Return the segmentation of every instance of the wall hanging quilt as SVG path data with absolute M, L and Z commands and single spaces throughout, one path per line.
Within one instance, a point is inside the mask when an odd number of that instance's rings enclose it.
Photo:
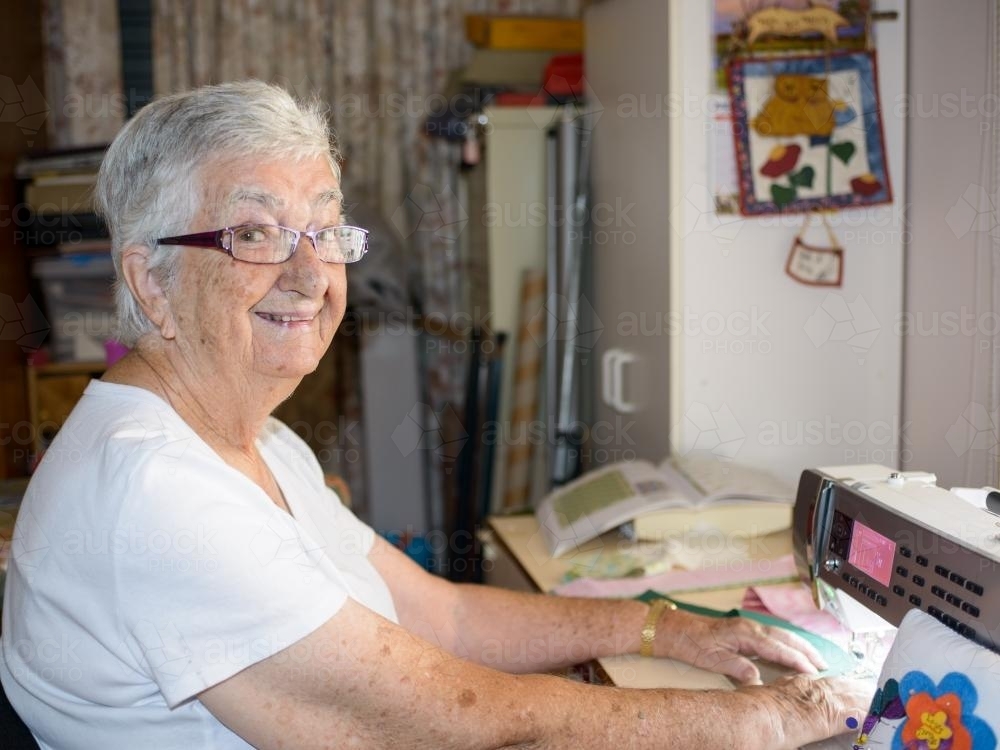
M 778 58 L 737 58 L 730 63 L 729 79 L 740 190 L 740 211 L 746 216 L 875 205 L 891 202 L 892 196 L 887 166 L 874 52 L 849 52 Z

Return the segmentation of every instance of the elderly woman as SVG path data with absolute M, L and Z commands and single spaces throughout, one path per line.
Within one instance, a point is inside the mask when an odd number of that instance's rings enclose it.
M 713 620 L 630 601 L 587 601 L 528 595 L 448 582 L 426 573 L 355 518 L 324 485 L 320 467 L 304 442 L 269 414 L 316 368 L 345 313 L 346 265 L 364 255 L 365 231 L 344 225 L 337 158 L 322 110 L 261 82 L 208 87 L 158 100 L 138 112 L 112 144 L 101 168 L 97 196 L 113 240 L 120 336 L 133 351 L 90 386 L 48 452 L 31 483 L 17 526 L 6 596 L 0 677 L 11 702 L 44 748 L 386 748 L 617 747 L 790 748 L 846 730 L 845 720 L 865 712 L 864 696 L 850 683 L 814 678 L 819 656 L 787 633 L 738 620 Z M 632 690 L 590 686 L 543 674 L 577 660 L 639 651 L 643 641 L 653 653 L 717 670 L 744 683 L 759 683 L 756 656 L 804 673 L 771 686 L 751 685 L 732 691 Z

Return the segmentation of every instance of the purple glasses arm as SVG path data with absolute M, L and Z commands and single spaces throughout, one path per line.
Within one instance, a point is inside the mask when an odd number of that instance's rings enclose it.
M 223 242 L 223 237 L 226 230 L 218 230 L 220 231 L 207 232 L 185 235 L 162 238 L 157 240 L 157 244 L 166 245 L 179 245 L 195 247 L 211 248 L 215 248 L 229 252 Z

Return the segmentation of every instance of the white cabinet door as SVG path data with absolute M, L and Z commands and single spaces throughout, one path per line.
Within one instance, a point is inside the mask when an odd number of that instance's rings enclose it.
M 610 0 L 587 8 L 586 79 L 594 100 L 587 109 L 600 112 L 594 125 L 591 176 L 592 303 L 600 329 L 591 363 L 596 389 L 593 413 L 595 422 L 585 456 L 594 465 L 641 457 L 660 460 L 668 452 L 668 402 L 666 385 L 670 378 L 668 337 L 662 327 L 668 312 L 669 236 L 668 186 L 669 182 L 668 118 L 637 116 L 633 104 L 668 100 L 667 3 L 648 0 Z

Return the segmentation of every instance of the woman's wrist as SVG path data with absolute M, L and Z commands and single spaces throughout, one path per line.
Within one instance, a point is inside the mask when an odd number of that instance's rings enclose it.
M 640 655 L 644 657 L 654 657 L 657 636 L 663 629 L 663 618 L 664 612 L 677 610 L 677 605 L 668 599 L 658 599 L 651 602 L 640 633 Z
M 850 716 L 863 717 L 868 698 L 855 695 L 848 684 L 825 678 L 818 679 L 803 675 L 795 675 L 766 686 L 760 686 L 739 691 L 751 694 L 757 692 L 763 697 L 760 702 L 762 713 L 770 717 L 773 735 L 780 743 L 773 746 L 796 748 L 850 730 L 845 720 Z M 845 701 L 841 696 L 841 690 L 850 699 Z M 850 710 L 854 702 L 855 711 Z
M 737 720 L 732 723 L 739 728 L 734 747 L 764 750 L 779 750 L 783 748 L 797 748 L 798 744 L 788 744 L 789 739 L 785 722 L 785 701 L 776 692 L 776 686 L 772 685 L 764 686 L 756 685 L 739 688 L 731 694 L 736 702 L 733 715 Z

